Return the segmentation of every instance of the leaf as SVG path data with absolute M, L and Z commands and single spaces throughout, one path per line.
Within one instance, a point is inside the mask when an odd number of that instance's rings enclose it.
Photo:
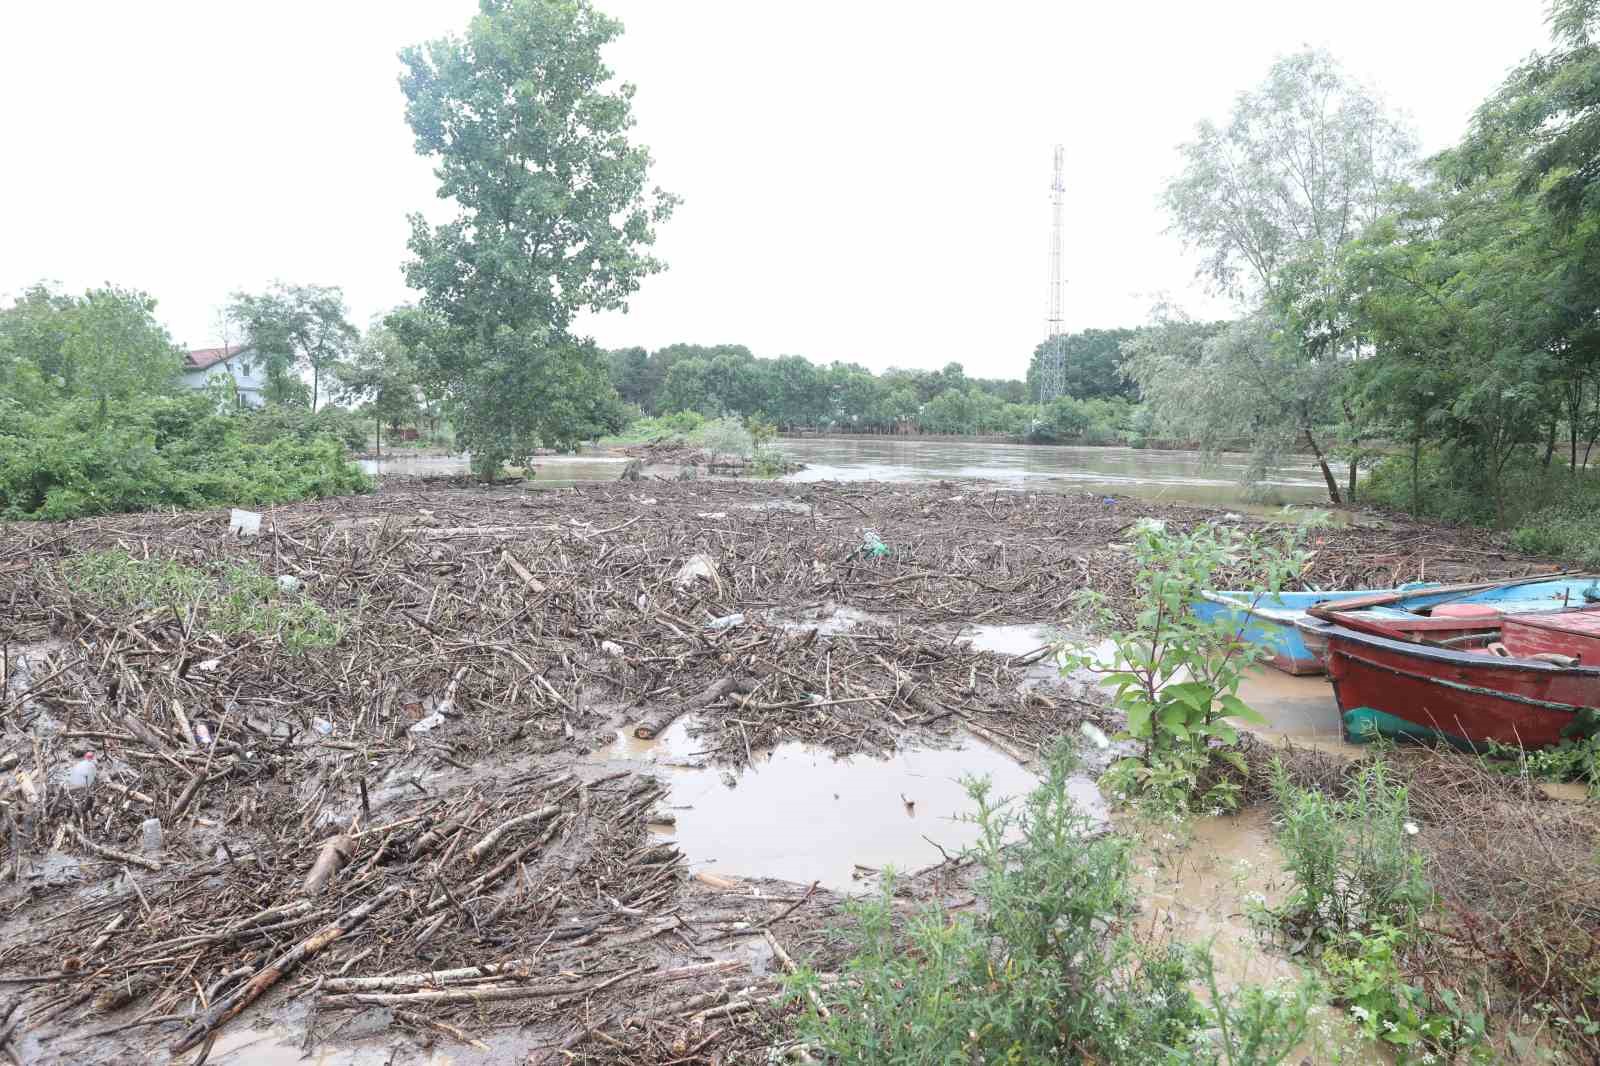
M 1248 774 L 1249 770 L 1248 764 L 1243 754 L 1237 751 L 1223 751 L 1218 754 L 1222 759 L 1232 766 L 1242 774 Z
M 1236 696 L 1231 694 L 1221 696 L 1219 702 L 1225 715 L 1256 725 L 1264 726 L 1269 724 L 1267 719 Z
M 1170 684 L 1163 691 L 1163 696 L 1169 699 L 1176 700 L 1191 708 L 1196 713 L 1203 714 L 1210 709 L 1214 695 L 1211 687 L 1199 682 L 1185 682 L 1177 684 Z

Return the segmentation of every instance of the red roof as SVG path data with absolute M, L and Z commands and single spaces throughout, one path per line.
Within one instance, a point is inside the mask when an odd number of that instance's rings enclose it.
M 202 370 L 224 362 L 243 351 L 246 345 L 200 349 L 187 352 L 185 359 L 185 370 Z

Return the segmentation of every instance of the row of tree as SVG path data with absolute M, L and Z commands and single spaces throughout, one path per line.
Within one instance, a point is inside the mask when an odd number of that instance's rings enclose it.
M 1240 96 L 1226 124 L 1203 123 L 1182 150 L 1185 166 L 1165 195 L 1174 226 L 1203 256 L 1203 277 L 1244 309 L 1232 323 L 1197 323 L 1168 307 L 1121 347 L 1124 368 L 1161 423 L 1201 441 L 1249 435 L 1263 470 L 1301 446 L 1319 458 L 1332 501 L 1355 492 L 1357 472 L 1377 440 L 1408 446 L 1412 508 L 1422 508 L 1430 477 L 1450 481 L 1450 492 L 1487 501 L 1501 521 L 1525 465 L 1548 469 L 1558 451 L 1573 474 L 1584 468 L 1600 428 L 1600 174 L 1594 159 L 1600 139 L 1600 56 L 1596 0 L 1557 0 L 1553 10 L 1554 47 L 1522 64 L 1480 109 L 1459 146 L 1419 161 L 1413 134 L 1325 53 L 1310 50 L 1278 61 L 1263 84 Z M 1331 469 L 1336 457 L 1346 465 L 1342 480 Z

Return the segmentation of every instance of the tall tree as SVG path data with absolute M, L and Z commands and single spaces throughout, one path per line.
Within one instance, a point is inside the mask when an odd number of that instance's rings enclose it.
M 423 373 L 446 398 L 455 425 L 481 472 L 493 472 L 503 461 L 527 458 L 538 445 L 570 445 L 594 430 L 593 413 L 617 402 L 598 351 L 569 333 L 579 310 L 622 309 L 643 278 L 663 268 L 647 251 L 677 199 L 646 185 L 650 159 L 647 149 L 630 143 L 632 85 L 615 85 L 600 52 L 622 29 L 586 0 L 483 0 L 464 37 L 448 37 L 401 52 L 406 113 L 419 153 L 436 159 L 440 195 L 460 208 L 455 220 L 432 227 L 421 214 L 412 215 L 406 281 L 422 293 L 421 310 L 432 322 L 412 317 L 402 335 L 416 353 Z
M 1118 328 L 1114 329 L 1089 329 L 1067 335 L 1059 341 L 1065 348 L 1065 394 L 1080 399 L 1122 397 L 1133 399 L 1138 395 L 1137 386 L 1123 373 L 1121 345 L 1134 337 L 1134 329 Z M 1039 394 L 1039 376 L 1045 348 L 1049 342 L 1040 342 L 1035 348 L 1026 376 L 1028 398 L 1037 398 Z M 1014 402 L 1025 402 L 1025 398 L 1020 397 Z
M 1326 363 L 1322 371 L 1303 366 L 1292 377 L 1309 391 L 1275 403 L 1256 420 L 1258 449 L 1281 448 L 1286 440 L 1301 439 L 1318 458 L 1332 502 L 1342 499 L 1318 434 L 1319 427 L 1337 420 L 1337 387 L 1360 347 L 1339 269 L 1339 252 L 1371 222 L 1395 207 L 1396 191 L 1411 171 L 1416 142 L 1410 131 L 1388 113 L 1374 93 L 1350 80 L 1328 53 L 1309 49 L 1277 61 L 1260 87 L 1239 95 L 1227 125 L 1202 122 L 1194 140 L 1182 146 L 1183 172 L 1166 189 L 1165 202 L 1177 233 L 1203 253 L 1202 272 L 1217 291 L 1277 317 L 1279 323 L 1268 331 L 1292 341 L 1288 350 L 1300 364 Z M 1258 382 L 1259 394 L 1279 393 L 1272 382 Z M 1271 374 L 1283 369 L 1275 359 L 1260 364 Z M 1267 417 L 1290 419 L 1289 427 L 1266 424 Z
M 337 371 L 342 399 L 349 404 L 364 404 L 378 425 L 381 448 L 381 427 L 387 424 L 392 432 L 415 420 L 423 413 L 416 364 L 392 328 L 384 319 L 372 323 L 359 345 L 353 358 L 339 367 Z
M 232 296 L 227 313 L 229 319 L 243 330 L 246 344 L 253 348 L 267 375 L 266 397 L 276 402 L 292 402 L 300 393 L 296 372 L 311 372 L 310 406 L 315 411 L 321 398 L 324 378 L 351 354 L 361 335 L 350 321 L 341 288 L 315 285 L 288 285 L 277 281 L 265 294 L 238 292 Z
M 96 402 L 101 422 L 108 419 L 111 405 L 137 395 L 171 392 L 177 385 L 182 356 L 154 314 L 157 301 L 142 291 L 110 286 L 89 290 L 81 297 L 66 296 L 40 284 L 24 292 L 11 307 L 0 311 L 0 391 L 32 405 L 66 399 L 86 399 Z

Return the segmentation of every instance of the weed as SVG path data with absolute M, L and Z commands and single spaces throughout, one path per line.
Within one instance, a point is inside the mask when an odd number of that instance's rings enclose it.
M 1373 761 L 1353 776 L 1346 798 L 1338 799 L 1293 784 L 1280 759 L 1273 762 L 1272 787 L 1281 814 L 1277 837 L 1295 886 L 1278 918 L 1305 936 L 1330 940 L 1385 923 L 1410 931 L 1433 903 L 1434 895 L 1424 876 L 1422 855 L 1408 842 L 1417 827 L 1410 821 L 1407 789 L 1391 783 L 1383 761 Z
M 1265 721 L 1236 695 L 1242 678 L 1262 652 L 1242 639 L 1246 620 L 1242 612 L 1203 619 L 1193 609 L 1223 569 L 1242 569 L 1260 576 L 1257 598 L 1276 591 L 1305 565 L 1295 530 L 1278 542 L 1205 523 L 1183 534 L 1170 534 L 1158 523 L 1146 523 L 1137 532 L 1134 548 L 1139 567 L 1134 592 L 1141 606 L 1130 630 L 1114 631 L 1114 619 L 1100 594 L 1086 591 L 1079 599 L 1080 610 L 1100 631 L 1113 631 L 1114 664 L 1109 669 L 1082 652 L 1063 652 L 1063 671 L 1085 669 L 1108 674 L 1100 682 L 1114 690 L 1113 704 L 1126 715 L 1126 730 L 1117 738 L 1138 742 L 1141 751 L 1112 765 L 1101 785 L 1119 798 L 1150 800 L 1158 809 L 1236 809 L 1240 790 L 1238 782 L 1214 772 L 1213 761 L 1220 760 L 1243 775 L 1247 768 L 1237 750 L 1238 734 L 1228 718 L 1262 725 Z
M 63 571 L 70 587 L 87 598 L 118 608 L 141 610 L 171 608 L 184 617 L 195 613 L 209 629 L 220 634 L 251 633 L 277 640 L 290 653 L 336 644 L 344 629 L 335 617 L 303 593 L 282 590 L 274 580 L 249 563 L 229 564 L 219 576 L 165 559 L 135 559 L 125 551 L 111 550 L 83 553 L 64 562 Z
M 1211 1064 L 1222 1060 L 1213 1033 L 1219 1032 L 1229 1066 L 1268 1066 L 1279 1061 L 1304 1030 L 1307 996 L 1269 997 L 1246 991 L 1202 1005 L 1188 987 L 1198 972 L 1210 976 L 1208 952 L 1197 956 L 1180 948 L 1151 949 L 1138 947 L 1122 924 L 1133 905 L 1127 840 L 1096 835 L 1067 792 L 1071 760 L 1058 751 L 1039 787 L 1018 808 L 993 800 L 986 782 L 969 782 L 980 839 L 967 856 L 978 864 L 981 907 L 976 915 L 931 907 L 916 914 L 896 935 L 892 881 L 878 898 L 847 905 L 855 951 L 842 980 L 824 991 L 813 974 L 801 973 L 792 984 L 797 993 L 827 993 L 833 1004 L 826 1018 L 812 1005 L 800 1021 L 801 1036 L 839 1063 L 884 1066 L 982 1062 L 1013 1063 L 1092 1061 L 1110 1064 Z

